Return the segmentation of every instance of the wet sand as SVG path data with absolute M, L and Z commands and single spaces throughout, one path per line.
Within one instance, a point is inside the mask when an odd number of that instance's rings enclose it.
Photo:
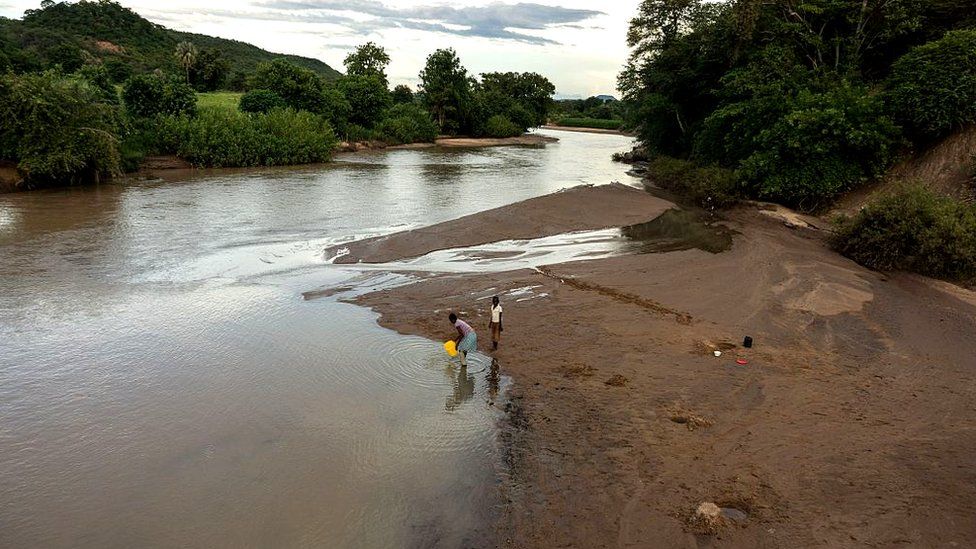
M 472 246 L 505 240 L 531 239 L 574 231 L 593 230 L 636 224 L 654 219 L 671 207 L 670 203 L 637 189 L 620 184 L 578 187 L 423 228 L 355 242 L 326 250 L 325 257 L 333 257 L 341 253 L 346 254 L 336 259 L 335 263 L 382 263 L 399 259 L 419 256 L 441 249 Z
M 497 356 L 502 372 L 515 378 L 503 434 L 508 475 L 503 484 L 507 502 L 498 535 L 510 547 L 738 547 L 971 546 L 976 530 L 970 508 L 976 500 L 976 337 L 976 293 L 908 274 L 886 275 L 868 271 L 828 250 L 819 231 L 785 223 L 751 205 L 729 213 L 726 224 L 737 232 L 732 250 L 715 254 L 697 250 L 627 256 L 557 265 L 534 271 L 430 277 L 412 285 L 359 297 L 358 302 L 379 311 L 383 326 L 440 341 L 453 335 L 442 311 L 458 310 L 487 338 L 486 298 L 500 293 L 505 309 L 505 332 Z M 438 247 L 471 245 L 498 212 L 485 212 L 441 227 L 372 241 L 360 247 L 362 257 L 384 262 Z M 503 231 L 536 233 L 565 214 L 567 192 L 529 202 L 533 216 L 509 216 Z M 690 519 L 702 501 L 747 513 L 709 532 Z M 572 218 L 618 209 L 595 196 L 573 203 Z M 658 215 L 671 204 L 634 198 L 631 215 Z M 739 347 L 745 334 L 756 339 L 753 350 Z M 607 222 L 629 224 L 612 215 Z
M 614 135 L 631 136 L 632 134 L 617 130 L 597 128 L 577 127 L 570 126 L 546 125 L 540 127 L 543 129 L 557 131 L 562 131 L 588 133 Z

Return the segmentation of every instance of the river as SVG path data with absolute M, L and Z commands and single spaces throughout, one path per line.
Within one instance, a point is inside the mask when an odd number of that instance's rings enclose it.
M 337 286 L 360 275 L 355 266 L 329 266 L 321 251 L 337 243 L 439 222 L 578 185 L 628 181 L 625 166 L 610 162 L 611 153 L 627 149 L 631 140 L 619 136 L 547 131 L 562 141 L 545 147 L 365 152 L 342 156 L 328 166 L 172 174 L 162 179 L 0 196 L 0 547 L 221 547 L 225 546 L 446 547 L 492 545 L 504 474 L 497 433 L 507 380 L 491 375 L 491 359 L 478 354 L 465 372 L 448 363 L 439 343 L 380 329 L 372 311 L 331 298 L 304 299 L 306 292 Z

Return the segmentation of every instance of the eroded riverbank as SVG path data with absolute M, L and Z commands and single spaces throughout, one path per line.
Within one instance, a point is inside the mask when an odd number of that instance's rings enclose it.
M 730 250 L 719 254 L 699 249 L 620 256 L 502 273 L 444 274 L 356 299 L 380 313 L 382 326 L 440 341 L 450 335 L 445 311 L 459 311 L 484 333 L 487 298 L 501 295 L 507 320 L 501 348 L 494 356 L 514 381 L 507 433 L 506 514 L 499 531 L 512 547 L 580 546 L 765 547 L 891 545 L 964 546 L 976 533 L 967 510 L 976 497 L 974 421 L 976 297 L 968 291 L 917 277 L 873 273 L 831 252 L 814 229 L 789 228 L 751 205 L 732 211 L 724 224 L 738 233 Z M 713 537 L 689 520 L 702 501 L 737 511 Z M 404 252 L 393 235 L 363 255 L 387 260 L 436 246 L 430 243 Z M 490 212 L 453 223 L 445 234 L 455 237 L 496 215 Z M 532 226 L 532 216 L 507 219 L 508 232 Z M 746 334 L 756 339 L 753 350 L 739 347 Z M 647 216 L 659 216 L 661 204 L 647 204 Z M 577 205 L 580 210 L 601 205 L 592 200 Z M 533 207 L 544 209 L 545 199 L 537 199 Z M 564 207 L 553 197 L 552 210 Z M 437 226 L 422 234 L 439 234 Z

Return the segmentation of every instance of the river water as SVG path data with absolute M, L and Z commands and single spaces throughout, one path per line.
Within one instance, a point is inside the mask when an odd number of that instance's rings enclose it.
M 374 312 L 333 298 L 304 299 L 302 295 L 362 277 L 355 267 L 327 265 L 321 250 L 336 243 L 443 221 L 585 183 L 633 182 L 609 156 L 628 147 L 629 138 L 554 131 L 560 142 L 546 147 L 371 152 L 344 156 L 325 166 L 172 175 L 156 180 L 0 196 L 0 547 L 450 547 L 492 545 L 503 475 L 497 431 L 507 381 L 492 374 L 491 359 L 477 354 L 465 371 L 449 363 L 438 342 L 395 334 L 378 326 Z

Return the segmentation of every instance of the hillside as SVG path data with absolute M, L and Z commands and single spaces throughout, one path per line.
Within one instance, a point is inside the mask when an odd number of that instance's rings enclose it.
M 299 56 L 278 54 L 238 41 L 175 31 L 149 21 L 131 10 L 111 1 L 83 1 L 75 3 L 44 3 L 40 9 L 27 11 L 22 20 L 0 18 L 0 70 L 10 67 L 19 72 L 43 69 L 58 64 L 70 68 L 92 57 L 102 60 L 118 80 L 129 74 L 148 72 L 156 69 L 177 70 L 177 63 L 173 54 L 176 44 L 185 40 L 192 42 L 202 51 L 218 55 L 228 62 L 231 72 L 250 73 L 261 62 L 283 58 L 333 80 L 341 74 L 322 61 Z

